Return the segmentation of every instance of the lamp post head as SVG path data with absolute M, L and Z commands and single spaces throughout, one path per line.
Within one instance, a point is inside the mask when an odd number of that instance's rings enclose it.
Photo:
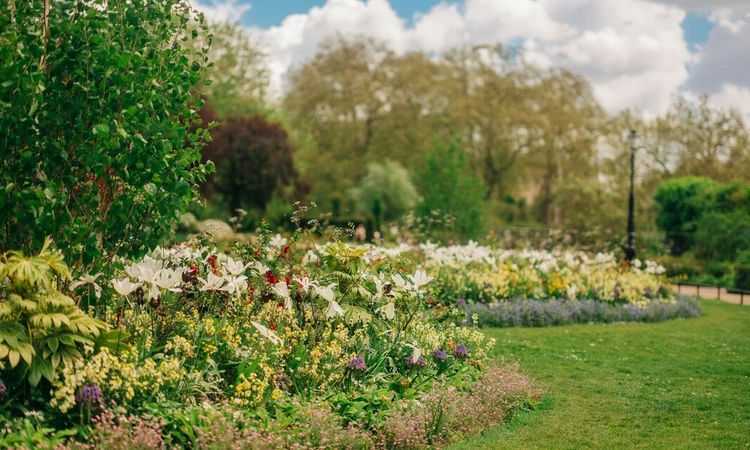
M 636 132 L 635 129 L 631 129 L 628 138 L 629 143 L 631 152 L 635 152 L 636 148 L 637 139 L 638 137 Z

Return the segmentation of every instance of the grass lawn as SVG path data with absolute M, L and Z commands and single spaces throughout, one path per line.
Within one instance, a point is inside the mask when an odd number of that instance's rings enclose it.
M 577 325 L 560 327 L 528 329 L 487 329 L 486 334 L 497 339 L 496 355 L 520 361 L 524 371 L 538 379 L 550 392 L 539 409 L 522 413 L 514 420 L 483 435 L 465 440 L 449 449 L 576 449 L 589 448 L 610 449 L 621 448 L 668 449 L 750 449 L 750 308 L 706 300 L 702 318 L 681 319 L 652 324 Z

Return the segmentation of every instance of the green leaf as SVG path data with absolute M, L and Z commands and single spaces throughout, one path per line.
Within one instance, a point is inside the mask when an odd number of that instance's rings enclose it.
M 95 125 L 94 128 L 93 127 L 95 134 L 101 134 L 106 135 L 110 133 L 110 128 L 106 123 L 102 123 Z

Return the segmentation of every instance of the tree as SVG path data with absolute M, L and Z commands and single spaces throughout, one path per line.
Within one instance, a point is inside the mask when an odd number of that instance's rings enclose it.
M 210 167 L 199 163 L 204 128 L 190 129 L 203 102 L 191 99 L 191 91 L 203 77 L 207 47 L 190 48 L 185 42 L 206 32 L 202 15 L 197 15 L 185 1 L 175 0 L 86 2 L 73 0 L 2 2 L 0 12 L 0 154 L 0 251 L 19 248 L 27 252 L 37 251 L 47 236 L 51 236 L 74 270 L 86 270 L 120 256 L 137 257 L 158 244 L 191 201 L 198 183 L 203 180 Z
M 204 162 L 213 161 L 216 166 L 216 173 L 208 178 L 204 191 L 210 198 L 214 192 L 221 194 L 231 213 L 240 208 L 252 208 L 263 210 L 276 191 L 285 187 L 302 188 L 293 159 L 294 147 L 289 140 L 287 133 L 279 123 L 270 123 L 262 116 L 231 117 L 212 131 L 212 139 L 203 152 Z M 294 196 L 301 196 L 305 192 L 296 192 Z
M 401 164 L 387 159 L 384 163 L 373 163 L 368 166 L 368 171 L 357 190 L 356 195 L 358 202 L 358 211 L 366 216 L 372 214 L 376 222 L 376 226 L 386 221 L 397 221 L 415 206 L 417 199 L 417 192 L 410 179 L 408 171 Z
M 463 238 L 478 238 L 485 230 L 484 216 L 486 188 L 470 169 L 467 157 L 454 138 L 446 144 L 436 142 L 433 150 L 427 157 L 426 168 L 421 175 L 420 189 L 423 198 L 416 206 L 416 215 L 426 218 L 432 217 L 435 212 L 452 216 L 454 220 L 454 230 Z
M 260 44 L 254 40 L 242 26 L 235 23 L 219 22 L 210 25 L 211 41 L 208 57 L 211 64 L 204 77 L 211 82 L 202 86 L 203 94 L 219 117 L 224 118 L 231 116 L 249 116 L 267 112 L 268 106 L 266 100 L 268 85 L 268 72 L 266 66 L 266 56 L 260 48 Z M 195 40 L 190 43 L 194 46 L 203 45 L 201 40 Z

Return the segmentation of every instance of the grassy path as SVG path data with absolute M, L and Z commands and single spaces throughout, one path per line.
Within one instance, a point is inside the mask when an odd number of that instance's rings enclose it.
M 578 325 L 539 329 L 487 329 L 486 335 L 497 338 L 496 356 L 521 361 L 522 368 L 548 388 L 550 394 L 540 408 L 532 412 L 524 413 L 508 424 L 495 428 L 483 436 L 471 438 L 451 447 L 450 450 L 507 449 L 632 449 L 750 449 L 750 309 L 717 301 L 705 300 L 703 318 L 682 319 L 653 324 Z

